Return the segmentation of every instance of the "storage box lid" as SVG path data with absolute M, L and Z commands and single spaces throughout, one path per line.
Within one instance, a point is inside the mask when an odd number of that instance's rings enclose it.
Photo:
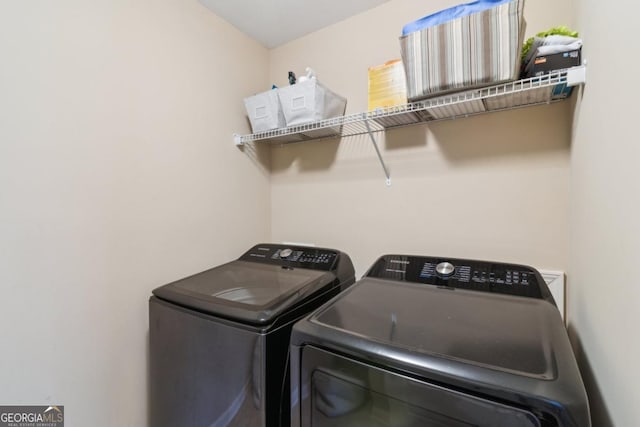
M 512 1 L 514 0 L 479 0 L 468 3 L 457 5 L 453 7 L 439 11 L 407 24 L 403 28 L 402 35 L 406 35 L 413 32 L 445 23 L 449 21 L 475 13 L 478 13 L 499 5 Z

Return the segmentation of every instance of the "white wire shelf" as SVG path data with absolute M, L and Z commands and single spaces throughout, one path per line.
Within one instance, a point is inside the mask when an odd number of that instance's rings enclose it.
M 363 113 L 356 113 L 301 125 L 244 135 L 234 135 L 234 141 L 238 145 L 254 141 L 272 144 L 285 144 L 318 139 L 345 137 L 440 120 L 460 118 L 480 114 L 562 101 L 571 95 L 572 87 L 586 82 L 586 69 L 584 65 L 546 75 L 468 91 L 455 93 L 397 106 L 389 107 Z

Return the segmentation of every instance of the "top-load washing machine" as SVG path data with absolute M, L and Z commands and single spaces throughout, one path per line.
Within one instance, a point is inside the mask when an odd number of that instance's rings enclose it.
M 538 272 L 530 267 L 500 263 L 416 256 L 389 255 L 380 258 L 360 281 L 294 326 L 291 341 L 292 426 L 297 427 L 401 427 L 464 426 L 589 427 L 590 421 L 587 397 L 561 316 L 545 283 Z
M 154 427 L 289 426 L 289 401 L 288 353 L 291 327 L 293 323 L 334 296 L 354 282 L 354 269 L 348 256 L 336 250 L 268 244 L 261 244 L 252 248 L 237 260 L 155 289 L 149 303 L 150 353 L 150 425 Z

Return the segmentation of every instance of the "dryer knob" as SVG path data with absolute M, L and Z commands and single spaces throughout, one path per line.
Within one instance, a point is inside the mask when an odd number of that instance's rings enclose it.
M 282 249 L 279 254 L 280 258 L 285 258 L 289 257 L 292 253 L 293 252 L 292 249 L 286 248 L 287 249 Z
M 454 274 L 455 269 L 454 265 L 448 262 L 440 262 L 436 267 L 436 271 L 440 276 L 444 277 L 448 277 Z

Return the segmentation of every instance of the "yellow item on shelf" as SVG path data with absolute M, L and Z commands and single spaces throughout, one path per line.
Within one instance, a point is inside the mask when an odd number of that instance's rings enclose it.
M 407 103 L 406 80 L 403 64 L 401 59 L 396 59 L 387 62 L 381 65 L 370 67 L 368 70 L 368 110 L 371 111 L 377 108 L 406 104 Z

